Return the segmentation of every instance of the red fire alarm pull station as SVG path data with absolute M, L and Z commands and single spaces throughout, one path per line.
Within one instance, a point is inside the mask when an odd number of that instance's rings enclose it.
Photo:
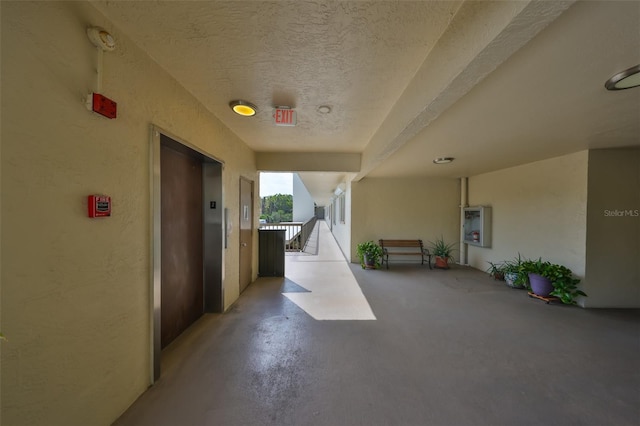
M 92 111 L 93 111 L 106 117 L 112 119 L 116 118 L 117 114 L 117 103 L 101 94 L 97 93 L 92 93 Z
M 111 197 L 104 195 L 88 195 L 88 215 L 90 218 L 110 216 L 111 214 Z

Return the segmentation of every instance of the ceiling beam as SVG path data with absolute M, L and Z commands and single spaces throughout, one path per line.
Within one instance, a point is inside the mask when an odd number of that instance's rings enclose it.
M 357 153 L 310 153 L 306 152 L 302 153 L 282 152 L 256 152 L 256 166 L 259 171 L 284 172 L 308 172 L 312 171 L 317 172 L 360 172 L 361 154 Z
M 427 57 L 413 79 L 369 142 L 362 155 L 362 166 L 355 180 L 360 180 L 413 138 L 423 129 L 456 102 L 572 5 L 575 0 L 551 2 L 537 0 L 512 2 L 485 2 L 467 1 L 460 7 L 447 30 Z

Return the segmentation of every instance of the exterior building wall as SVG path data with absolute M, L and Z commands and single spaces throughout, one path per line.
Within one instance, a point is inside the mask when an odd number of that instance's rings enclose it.
M 640 148 L 590 150 L 588 159 L 589 169 L 588 183 L 587 228 L 586 280 L 584 288 L 589 297 L 585 299 L 585 307 L 596 307 L 640 308 Z
M 458 179 L 435 178 L 415 178 L 379 179 L 366 178 L 352 183 L 351 208 L 352 219 L 350 256 L 351 262 L 358 262 L 356 251 L 357 244 L 371 239 L 376 242 L 380 239 L 422 239 L 426 246 L 437 238 L 443 237 L 446 242 L 453 243 L 459 241 L 460 215 L 459 209 L 460 193 L 460 184 Z
M 315 207 L 313 199 L 311 195 L 297 173 L 293 173 L 293 222 L 305 222 L 310 219 L 315 215 Z
M 469 178 L 468 198 L 471 206 L 492 206 L 492 248 L 468 247 L 469 264 L 477 269 L 486 270 L 489 261 L 495 262 L 516 258 L 519 253 L 526 258 L 548 260 L 568 267 L 583 280 L 585 275 L 586 231 L 587 221 L 587 185 L 588 151 L 577 153 L 475 176 Z
M 150 385 L 151 280 L 150 129 L 152 123 L 225 162 L 223 174 L 224 207 L 228 208 L 232 224 L 224 260 L 225 307 L 229 307 L 239 296 L 238 204 L 240 176 L 257 181 L 254 153 L 163 70 L 87 2 L 1 2 L 2 69 L 2 165 L 2 255 L 2 331 L 10 341 L 1 343 L 2 424 L 59 425 L 108 425 Z M 103 94 L 118 102 L 118 117 L 112 121 L 87 110 L 82 98 L 96 89 L 97 50 L 87 38 L 86 27 L 93 25 L 105 27 L 117 40 L 116 51 L 104 53 Z M 113 212 L 109 218 L 89 219 L 86 212 L 88 194 L 106 194 L 112 196 Z M 257 272 L 257 257 L 254 252 L 254 278 Z M 257 251 L 257 231 L 254 246 Z
M 340 196 L 336 197 L 332 200 L 331 208 L 333 208 L 332 222 L 330 225 L 332 232 L 337 243 L 346 259 L 350 259 L 351 226 L 352 222 L 351 208 L 352 202 L 351 196 L 352 192 L 351 187 L 351 182 L 341 183 L 344 188 L 344 192 Z M 344 207 L 344 218 L 341 218 L 340 211 L 340 197 L 343 197 Z M 324 217 L 328 217 L 326 213 Z

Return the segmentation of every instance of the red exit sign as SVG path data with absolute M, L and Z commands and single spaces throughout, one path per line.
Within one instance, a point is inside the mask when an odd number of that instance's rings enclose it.
M 274 112 L 274 122 L 276 126 L 295 126 L 297 122 L 296 111 L 292 109 L 288 108 L 276 108 Z

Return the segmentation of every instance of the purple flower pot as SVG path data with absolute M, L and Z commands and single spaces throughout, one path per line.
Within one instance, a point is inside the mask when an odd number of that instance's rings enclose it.
M 375 269 L 375 257 L 371 257 L 366 254 L 364 254 L 364 259 L 365 268 L 368 269 Z
M 550 280 L 538 274 L 532 273 L 528 273 L 529 280 L 532 292 L 539 296 L 544 297 L 548 297 L 554 288 Z

